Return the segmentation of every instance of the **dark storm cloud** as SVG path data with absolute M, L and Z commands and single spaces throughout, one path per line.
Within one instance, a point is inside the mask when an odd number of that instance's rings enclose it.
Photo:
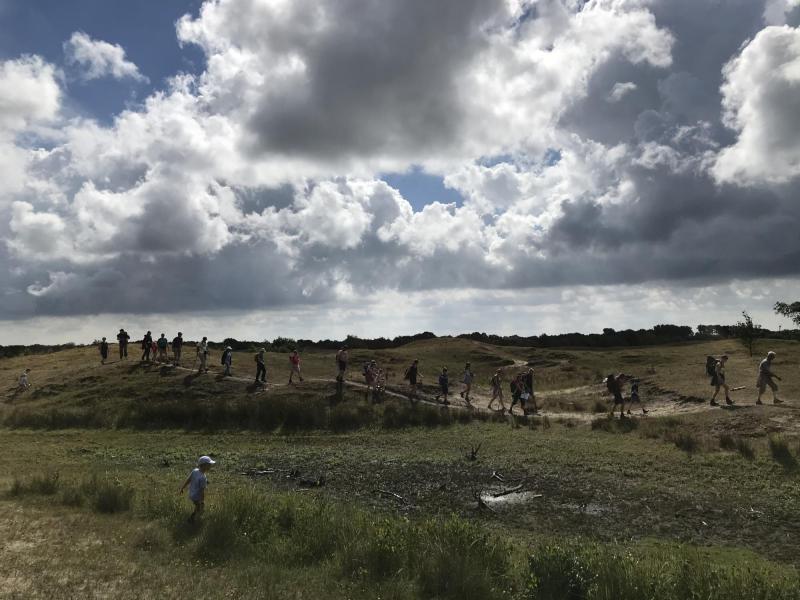
M 228 79 L 211 74 L 201 82 L 210 89 L 221 80 L 232 87 L 202 95 L 195 88 L 152 118 L 145 112 L 128 114 L 132 138 L 112 139 L 96 151 L 107 173 L 72 168 L 69 147 L 40 158 L 30 170 L 32 177 L 59 184 L 63 198 L 46 199 L 47 185 L 31 186 L 15 227 L 2 222 L 0 234 L 17 246 L 0 246 L 0 319 L 24 316 L 226 310 L 327 303 L 339 299 L 340 287 L 367 296 L 385 291 L 478 290 L 669 281 L 675 285 L 800 274 L 800 182 L 794 177 L 779 185 L 756 180 L 745 185 L 713 178 L 716 153 L 736 143 L 740 134 L 723 124 L 723 68 L 763 27 L 764 1 L 662 0 L 644 4 L 673 36 L 672 62 L 632 60 L 625 44 L 603 56 L 560 107 L 531 123 L 557 124 L 552 131 L 505 132 L 510 141 L 486 167 L 523 165 L 519 173 L 497 175 L 494 188 L 515 197 L 498 199 L 489 208 L 460 204 L 425 218 L 386 188 L 366 193 L 350 187 L 346 173 L 317 178 L 292 164 L 291 184 L 249 184 L 262 167 L 280 172 L 287 157 L 335 165 L 339 157 L 382 155 L 403 164 L 471 145 L 469 103 L 459 82 L 490 42 L 481 27 L 506 10 L 501 0 L 287 2 L 290 20 L 273 22 L 258 11 L 269 3 L 249 0 L 226 12 L 225 42 L 239 43 L 255 56 L 244 74 L 223 63 Z M 800 121 L 790 84 L 765 101 L 767 129 L 790 129 Z M 521 36 L 563 8 L 556 0 L 526 6 L 513 34 Z M 572 64 L 548 65 L 534 84 L 556 89 Z M 233 157 L 242 139 L 223 136 L 241 126 L 256 152 Z M 576 171 L 551 182 L 545 175 L 572 155 Z M 87 180 L 86 214 L 70 215 L 68 209 Z M 543 178 L 548 184 L 517 190 L 515 175 Z M 542 162 L 539 136 L 547 141 L 566 140 Z M 275 65 L 296 55 L 303 69 L 271 72 Z M 519 67 L 508 55 L 523 49 L 508 45 L 491 57 Z M 194 164 L 196 148 L 226 149 Z M 314 204 L 313 192 L 327 183 L 332 187 Z M 222 50 L 209 61 L 209 73 L 225 58 Z M 75 248 L 76 256 L 51 256 L 61 248 Z M 540 53 L 551 58 L 558 45 L 550 43 Z M 84 237 L 70 238 L 70 228 L 83 228 Z M 215 103 L 243 111 L 226 115 Z M 224 114 L 205 115 L 206 102 Z M 510 214 L 514 223 L 503 231 L 503 215 Z M 550 99 L 528 98 L 533 109 Z M 786 15 L 790 23 L 800 18 L 797 8 Z M 533 151 L 518 141 L 528 134 Z M 272 78 L 262 85 L 256 81 L 267 72 Z M 590 3 L 587 10 L 617 3 Z M 32 256 L 36 241 L 44 258 Z M 590 154 L 609 155 L 607 163 Z M 532 83 L 520 75 L 520 87 Z M 173 135 L 184 147 L 172 147 Z
M 306 71 L 302 83 L 285 87 L 269 86 L 256 107 L 250 123 L 261 151 L 307 155 L 328 158 L 344 153 L 362 154 L 390 151 L 394 154 L 406 154 L 414 151 L 428 154 L 451 144 L 460 134 L 463 117 L 455 83 L 484 43 L 480 27 L 503 6 L 501 0 L 410 0 L 403 2 L 365 2 L 361 0 L 339 0 L 325 4 L 326 24 L 318 34 L 279 41 L 276 51 L 282 55 L 296 53 L 304 60 Z

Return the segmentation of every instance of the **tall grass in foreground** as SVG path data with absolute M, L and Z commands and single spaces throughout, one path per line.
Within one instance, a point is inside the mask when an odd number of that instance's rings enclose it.
M 795 600 L 800 598 L 800 580 L 795 572 L 789 572 L 761 561 L 736 564 L 721 562 L 698 550 L 686 547 L 670 547 L 634 551 L 620 547 L 587 543 L 545 546 L 534 553 L 530 560 L 530 583 L 527 598 L 534 600 L 637 600 L 643 599 L 674 600 L 698 599 L 709 600 Z
M 186 524 L 190 506 L 170 490 L 163 493 L 149 490 L 135 497 L 133 514 L 143 521 L 130 543 L 142 552 L 161 553 L 167 562 L 176 555 L 188 555 L 207 563 L 225 563 L 230 578 L 257 565 L 276 573 L 314 568 L 365 590 L 395 590 L 397 597 L 408 597 L 471 600 L 515 599 L 520 600 L 679 600 L 694 598 L 705 600 L 800 600 L 800 577 L 796 570 L 750 556 L 673 544 L 654 546 L 600 544 L 583 540 L 529 546 L 499 538 L 475 522 L 456 517 L 414 520 L 382 515 L 296 493 L 268 494 L 251 485 L 215 492 L 199 525 Z M 122 512 L 132 507 L 133 491 L 109 475 L 91 477 L 75 486 L 61 482 L 55 486 L 83 498 L 81 504 L 99 512 Z M 50 486 L 30 483 L 53 480 L 47 475 L 20 482 L 25 494 L 55 495 Z

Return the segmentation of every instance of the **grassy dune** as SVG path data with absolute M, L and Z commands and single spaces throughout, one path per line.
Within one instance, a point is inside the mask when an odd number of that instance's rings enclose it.
M 263 392 L 250 385 L 252 355 L 234 356 L 234 380 L 139 364 L 135 359 L 101 366 L 95 349 L 82 348 L 45 355 L 0 360 L 0 389 L 6 389 L 6 402 L 0 405 L 0 452 L 6 468 L 0 473 L 1 597 L 410 598 L 800 598 L 800 466 L 799 343 L 761 344 L 778 352 L 786 406 L 752 406 L 757 362 L 733 342 L 607 351 L 510 349 L 445 338 L 385 351 L 353 353 L 351 378 L 357 379 L 361 361 L 374 357 L 390 370 L 389 389 L 403 390 L 402 371 L 416 357 L 429 384 L 441 363 L 457 373 L 468 359 L 476 369 L 480 398 L 494 369 L 533 363 L 547 417 L 510 419 L 482 412 L 415 405 L 390 394 L 380 405 L 366 401 L 364 389 L 349 386 L 335 394 L 333 353 L 304 352 L 304 385 L 286 387 L 288 361 L 284 355 L 268 355 L 269 378 L 278 384 Z M 598 378 L 614 370 L 642 376 L 651 416 L 620 421 L 592 411 L 607 406 Z M 220 463 L 210 475 L 207 512 L 201 526 L 186 526 L 190 503 L 176 493 L 197 455 L 211 452 Z M 706 354 L 729 353 L 730 384 L 751 386 L 736 395 L 737 409 L 713 409 L 697 401 L 711 393 L 703 372 Z M 32 390 L 14 395 L 15 379 L 24 367 L 31 367 Z

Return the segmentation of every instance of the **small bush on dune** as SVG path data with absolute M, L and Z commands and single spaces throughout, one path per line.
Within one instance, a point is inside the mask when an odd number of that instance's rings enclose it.
M 682 432 L 674 435 L 671 438 L 676 447 L 686 452 L 691 455 L 699 451 L 701 447 L 700 439 L 694 434 L 687 432 Z
M 782 466 L 785 470 L 790 471 L 797 469 L 798 465 L 797 459 L 792 454 L 788 443 L 785 439 L 778 437 L 769 437 L 769 447 L 773 459 Z
M 97 512 L 109 514 L 124 512 L 130 510 L 133 503 L 134 489 L 129 485 L 107 477 L 94 476 L 81 486 L 83 494 L 90 499 L 92 508 Z
M 26 494 L 41 495 L 54 495 L 59 491 L 61 484 L 60 478 L 58 472 L 45 472 L 26 479 L 15 477 L 9 491 L 9 495 L 14 497 Z
M 508 557 L 511 550 L 505 544 L 487 534 L 477 526 L 464 520 L 454 517 L 446 521 L 431 521 L 423 524 L 413 533 L 410 549 L 421 594 L 425 597 L 448 598 L 460 600 L 482 600 L 502 597 L 504 586 L 510 585 L 506 578 L 509 567 Z
M 591 427 L 593 431 L 604 431 L 610 433 L 629 433 L 635 430 L 639 427 L 639 421 L 631 418 L 626 418 L 618 419 L 610 415 L 605 417 L 592 420 Z
M 752 461 L 755 457 L 755 452 L 750 442 L 741 438 L 731 434 L 725 433 L 720 436 L 719 444 L 721 449 L 729 451 L 736 451 L 745 458 Z
M 604 413 L 608 411 L 608 407 L 606 403 L 597 399 L 594 404 L 592 408 L 592 412 L 596 414 L 600 414 Z
M 741 455 L 748 460 L 754 460 L 755 456 L 755 452 L 750 442 L 739 437 L 736 441 L 736 449 L 739 453 Z
M 720 448 L 724 450 L 735 451 L 736 449 L 736 438 L 731 434 L 726 433 L 721 435 L 720 434 L 719 442 Z
M 657 598 L 661 600 L 683 600 L 687 598 L 702 598 L 708 600 L 725 600 L 736 598 L 789 600 L 797 598 L 797 587 L 800 583 L 796 574 L 788 574 L 767 564 L 756 563 L 742 569 L 739 563 L 720 564 L 697 551 L 686 548 L 663 550 L 642 549 L 633 553 L 622 548 L 589 544 L 572 543 L 564 545 L 546 546 L 533 553 L 529 561 L 530 579 L 527 598 L 531 600 L 636 600 L 643 598 Z

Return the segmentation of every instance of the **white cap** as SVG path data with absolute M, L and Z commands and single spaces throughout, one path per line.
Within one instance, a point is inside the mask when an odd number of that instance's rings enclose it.
M 200 457 L 197 462 L 198 462 L 198 466 L 199 465 L 207 464 L 212 465 L 216 464 L 216 460 L 215 462 L 210 456 L 205 455 Z

